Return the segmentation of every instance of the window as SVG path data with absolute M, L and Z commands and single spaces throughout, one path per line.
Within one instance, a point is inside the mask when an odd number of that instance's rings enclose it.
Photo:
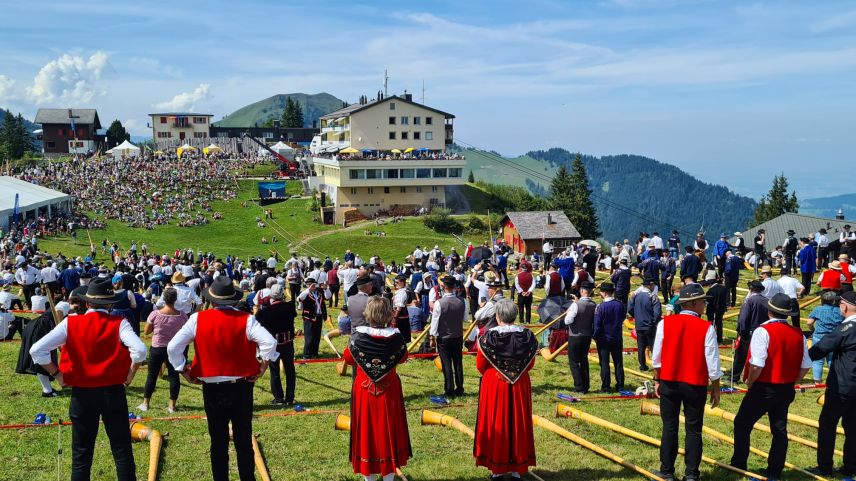
M 420 132 L 413 132 L 413 140 L 420 140 Z
M 390 102 L 389 106 L 389 110 L 395 110 L 395 104 L 394 102 Z
M 432 186 L 431 189 L 432 189 L 432 193 L 436 193 L 437 191 L 437 186 Z
M 394 131 L 390 131 L 389 134 L 389 140 L 395 140 L 396 138 L 396 133 Z
M 415 170 L 411 168 L 412 169 L 401 169 L 400 172 L 400 178 L 405 179 L 410 179 L 415 178 Z
M 417 193 L 421 193 L 422 192 L 422 188 L 417 186 L 416 189 L 416 191 Z
M 194 132 L 194 138 L 206 138 L 206 134 L 203 132 Z
M 421 123 L 421 117 L 417 116 L 414 116 L 413 121 L 413 125 L 420 125 Z
M 374 189 L 372 187 L 368 187 L 370 188 L 367 188 L 367 193 L 370 194 L 374 194 Z
M 429 116 L 425 118 L 425 124 L 428 125 L 433 125 L 433 118 Z
M 433 177 L 436 178 L 445 178 L 449 175 L 446 168 L 434 168 L 433 171 Z
M 167 117 L 165 116 L 161 116 L 160 119 L 160 123 L 162 124 L 166 124 L 167 122 Z
M 55 143 L 51 141 L 46 142 L 46 148 L 52 149 L 55 148 Z
M 61 137 L 65 135 L 65 129 L 61 128 L 59 128 L 58 131 L 58 136 Z
M 395 179 L 399 178 L 399 173 L 398 169 L 385 169 L 384 172 L 384 178 L 391 179 Z
M 349 169 L 349 178 L 352 179 L 365 179 L 366 177 L 366 170 L 364 169 Z
M 389 117 L 388 121 L 389 125 L 395 125 L 396 123 L 396 117 L 394 116 L 389 116 Z
M 460 168 L 449 168 L 449 175 L 447 175 L 451 178 L 458 178 L 462 177 L 462 169 Z
M 198 124 L 203 124 L 207 123 L 207 121 L 206 117 L 193 117 L 193 123 Z
M 409 117 L 407 116 L 401 116 L 401 125 L 408 125 L 409 123 Z
M 388 187 L 384 187 L 384 192 L 385 194 L 389 194 L 390 192 L 390 188 Z
M 433 134 L 431 131 L 427 131 L 426 133 L 425 131 L 425 140 L 433 140 Z
M 429 168 L 419 168 L 416 173 L 416 177 L 421 179 L 424 178 L 430 178 L 431 176 L 431 169 Z
M 406 187 L 402 187 L 404 186 L 400 187 L 400 193 L 406 193 Z
M 382 170 L 383 169 L 366 169 L 366 174 L 365 178 L 368 179 L 377 179 L 381 178 Z
M 357 192 L 357 188 L 352 187 L 350 190 L 351 195 L 352 194 L 356 194 Z
M 402 132 L 401 135 L 401 140 L 408 140 L 408 132 Z

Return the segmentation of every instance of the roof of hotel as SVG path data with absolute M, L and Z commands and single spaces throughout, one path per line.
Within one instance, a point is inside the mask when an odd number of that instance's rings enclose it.
M 346 116 L 381 104 L 385 102 L 394 100 L 417 106 L 435 112 L 444 116 L 444 118 L 455 118 L 455 116 L 449 113 L 421 104 L 412 101 L 395 95 L 378 100 L 372 100 L 365 104 L 356 103 L 327 114 L 320 117 L 323 119 L 337 118 Z

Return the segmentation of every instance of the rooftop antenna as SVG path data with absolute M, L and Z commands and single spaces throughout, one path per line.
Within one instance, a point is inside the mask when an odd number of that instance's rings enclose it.
M 388 81 L 389 77 L 388 74 L 387 69 L 385 69 L 384 74 L 384 97 L 385 99 L 388 95 Z
M 425 104 L 425 83 L 423 78 L 422 83 L 422 93 L 421 102 L 424 106 Z

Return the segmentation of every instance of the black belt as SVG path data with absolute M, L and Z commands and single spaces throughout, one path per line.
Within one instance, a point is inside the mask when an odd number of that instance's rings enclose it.
M 245 383 L 243 382 L 249 383 L 250 381 L 245 378 L 240 378 L 238 379 L 225 381 L 215 382 L 203 382 L 207 385 L 223 385 L 228 384 Z

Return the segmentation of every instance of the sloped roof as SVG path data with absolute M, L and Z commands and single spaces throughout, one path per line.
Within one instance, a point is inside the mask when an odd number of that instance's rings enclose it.
M 393 100 L 417 106 L 437 113 L 444 116 L 444 118 L 455 118 L 455 116 L 449 113 L 421 104 L 412 101 L 398 96 L 394 95 L 380 100 L 374 100 L 364 104 L 356 103 L 322 116 L 321 119 L 333 119 L 350 115 L 359 111 L 367 109 Z
M 566 238 L 575 239 L 581 239 L 581 235 L 576 228 L 570 221 L 564 212 L 560 211 L 531 211 L 527 212 L 507 212 L 501 222 L 503 226 L 509 219 L 523 240 L 533 239 L 541 239 L 543 234 L 544 239 L 562 239 Z M 548 224 L 548 214 L 553 223 Z
M 37 207 L 71 198 L 71 196 L 59 191 L 54 190 L 10 176 L 0 176 L 0 212 L 11 211 L 14 209 L 15 195 L 19 193 L 19 209 L 28 210 L 33 207 Z
M 209 114 L 188 112 L 165 112 L 161 113 L 151 113 L 147 116 L 184 116 L 189 117 L 193 116 L 200 117 L 213 117 L 213 114 Z
M 787 237 L 787 230 L 794 229 L 796 238 L 808 237 L 809 234 L 814 234 L 821 228 L 826 228 L 830 240 L 836 240 L 844 225 L 849 224 L 856 227 L 856 220 L 840 220 L 793 213 L 787 213 L 742 232 L 746 246 L 751 248 L 753 240 L 759 229 L 765 229 L 767 241 L 766 249 L 770 251 L 782 244 Z M 736 238 L 732 237 L 732 242 Z
M 65 109 L 43 108 L 38 110 L 35 120 L 36 124 L 61 124 L 70 125 L 69 110 L 74 117 L 75 124 L 96 124 L 96 128 L 102 128 L 96 109 Z

